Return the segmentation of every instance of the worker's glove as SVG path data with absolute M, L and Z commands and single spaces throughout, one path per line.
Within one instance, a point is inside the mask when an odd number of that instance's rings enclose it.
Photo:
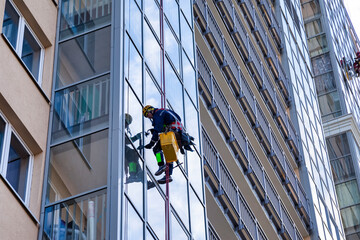
M 136 134 L 135 136 L 131 137 L 131 139 L 133 142 L 137 140 L 141 139 L 141 133 Z
M 151 149 L 154 145 L 155 143 L 156 142 L 152 141 L 143 147 L 147 148 L 145 149 Z

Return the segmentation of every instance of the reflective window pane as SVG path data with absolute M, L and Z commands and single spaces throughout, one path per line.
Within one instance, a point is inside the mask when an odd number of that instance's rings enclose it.
M 345 229 L 345 233 L 354 232 L 354 229 L 358 229 L 360 226 L 360 205 L 356 205 L 348 208 L 342 209 L 340 210 L 343 224 Z
M 141 99 L 142 93 L 142 59 L 133 44 L 127 36 L 126 35 L 125 41 L 124 72 L 125 77 L 129 82 L 131 86 L 136 93 L 139 98 Z
M 15 49 L 16 48 L 18 31 L 19 17 L 18 13 L 17 13 L 12 5 L 9 1 L 6 1 L 4 16 L 3 22 L 3 26 L 2 31 L 4 35 L 9 41 L 14 48 Z
M 51 148 L 50 151 L 50 161 L 48 187 L 51 186 L 57 193 L 57 199 L 59 200 L 100 187 L 107 185 L 108 146 L 108 129 L 100 132 L 65 143 Z M 48 199 L 51 200 L 48 192 Z
M 40 66 L 41 48 L 27 27 L 25 26 L 23 43 L 22 50 L 21 58 L 22 60 L 35 78 L 36 79 L 38 79 L 39 75 Z
M 323 117 L 323 120 L 329 120 L 330 119 L 340 115 L 341 113 L 340 101 L 339 100 L 338 92 L 336 91 L 337 92 L 332 92 L 318 97 L 320 110 L 322 116 L 327 118 L 325 119 Z
M 27 180 L 29 167 L 30 155 L 16 136 L 13 133 L 11 136 L 10 148 L 8 158 L 8 163 L 6 173 L 6 178 L 9 182 L 13 188 L 25 202 L 25 197 L 27 185 L 28 184 Z
M 162 240 L 165 239 L 165 227 L 164 229 L 165 221 L 165 204 L 164 200 L 161 196 L 156 187 L 147 190 L 147 204 L 148 222 L 151 227 L 156 234 L 158 238 Z
M 193 38 L 193 34 L 191 29 L 185 19 L 183 15 L 181 13 L 181 41 L 182 45 L 186 52 L 192 64 L 194 64 L 194 53 Z
M 144 23 L 144 54 L 146 62 L 152 74 L 158 82 L 160 84 L 161 79 L 160 70 L 160 55 L 161 55 L 159 43 L 158 42 L 154 36 L 148 25 Z
M 205 231 L 206 233 L 205 224 L 205 214 L 203 205 L 199 202 L 199 200 L 192 189 L 190 187 L 190 207 L 191 221 L 191 225 L 192 237 L 197 240 L 205 240 L 206 236 Z
M 185 126 L 186 130 L 190 135 L 194 137 L 194 141 L 196 148 L 199 148 L 199 137 L 198 118 L 198 113 L 197 111 L 187 94 L 185 94 L 185 114 L 186 112 L 185 121 Z
M 54 117 L 52 129 L 52 143 L 57 142 L 98 130 L 102 129 L 108 126 L 109 118 L 109 102 L 110 86 L 109 75 L 105 75 L 105 76 L 74 86 L 62 90 L 55 93 L 54 110 Z
M 95 76 L 110 70 L 110 58 L 111 36 L 111 30 L 110 26 L 105 28 L 68 41 L 59 44 L 59 54 L 56 84 L 56 88 L 68 85 L 90 77 Z
M 360 203 L 360 194 L 357 182 L 356 180 L 352 180 L 341 184 L 336 185 L 336 191 L 338 198 L 339 203 L 339 207 L 342 208 L 354 205 Z
M 345 133 L 332 137 L 326 139 L 327 146 L 328 150 L 328 155 L 329 153 L 330 160 L 333 159 L 337 158 L 350 154 L 350 150 L 348 141 L 346 133 Z
M 165 80 L 166 78 L 165 85 L 166 97 L 169 101 L 171 106 L 172 106 L 174 111 L 183 119 L 183 88 L 181 83 L 178 78 L 173 69 L 167 60 L 166 59 L 165 66 Z
M 180 62 L 179 51 L 179 47 L 178 43 L 169 27 L 168 26 L 168 25 L 165 21 L 164 26 L 164 36 L 165 50 L 178 73 L 180 72 L 180 67 L 179 60 Z
M 145 1 L 144 2 L 144 7 L 145 15 L 149 21 L 157 36 L 159 39 L 160 33 L 160 23 L 159 8 L 155 0 L 147 0 Z
M 175 32 L 179 39 L 179 16 L 178 5 L 176 1 L 177 0 L 163 0 L 164 11 L 166 16 L 169 21 L 171 26 Z
M 202 197 L 203 191 L 202 172 L 201 158 L 199 156 L 196 151 L 191 152 L 187 150 L 187 160 L 189 175 L 190 182 L 191 184 L 194 188 L 201 200 L 202 202 L 203 200 L 203 195 Z
M 139 51 L 141 51 L 141 45 L 142 41 L 141 36 L 142 31 L 141 30 L 141 22 L 142 20 L 141 13 L 137 5 L 134 0 L 128 0 L 126 1 L 125 2 L 125 27 L 136 46 L 138 47 Z M 129 47 L 125 44 L 125 48 Z
M 105 239 L 106 223 L 106 209 L 107 197 L 106 190 L 102 190 L 89 194 L 49 207 L 45 209 L 45 213 L 44 230 L 43 235 L 44 239 Z
M 171 214 L 171 232 L 172 238 L 170 239 L 179 239 L 184 240 L 188 239 L 188 237 L 182 228 L 174 215 L 175 214 Z
M 323 31 L 320 19 L 318 19 L 311 22 L 305 24 L 305 28 L 307 36 L 307 37 L 311 37 L 318 34 L 323 32 Z
M 132 140 L 136 141 L 134 137 L 130 138 L 125 136 L 125 169 L 124 167 L 125 175 L 125 180 L 124 191 L 128 196 L 138 211 L 142 216 L 143 212 L 143 182 L 144 176 L 143 167 L 143 163 L 136 149 L 131 144 Z
M 125 210 L 126 208 L 125 215 L 124 234 L 124 238 L 127 239 L 143 239 L 143 223 L 139 216 L 134 209 L 127 198 L 125 196 Z
M 355 177 L 355 172 L 351 157 L 352 156 L 348 156 L 348 157 L 341 158 L 334 160 L 331 161 L 331 164 L 333 176 L 335 183 L 349 179 Z
M 319 14 L 320 14 L 320 6 L 318 0 L 316 0 L 303 4 L 302 5 L 302 12 L 304 20 L 308 19 L 309 18 L 313 17 Z
M 183 53 L 182 57 L 183 67 L 183 79 L 184 85 L 193 102 L 196 104 L 197 104 L 197 99 L 196 95 L 197 89 L 197 84 L 195 75 L 195 71 L 189 60 L 186 55 L 185 52 L 181 52 Z
M 153 80 L 149 74 L 148 71 L 146 71 L 145 76 L 145 87 L 146 91 L 144 91 L 145 93 L 145 98 L 144 105 L 151 105 L 155 107 L 161 106 L 161 96 L 159 91 Z
M 170 201 L 175 210 L 180 217 L 184 225 L 189 229 L 189 225 L 188 206 L 187 181 L 183 174 L 180 170 L 180 168 L 175 168 L 172 175 L 174 180 L 171 184 L 170 191 Z
M 4 143 L 4 139 L 5 129 L 6 124 L 0 116 L 0 166 L 1 164 L 1 158 L 3 150 Z
M 62 5 L 61 7 L 60 30 L 60 40 L 72 36 L 77 35 L 86 31 L 109 24 L 111 21 L 111 12 L 112 0 L 105 1 L 91 0 L 69 0 L 67 1 L 61 1 Z
M 192 6 L 192 1 L 190 0 L 179 0 L 180 4 L 180 6 L 184 14 L 188 21 L 189 22 L 191 22 L 191 16 L 192 8 L 191 4 Z
M 313 57 L 317 55 L 321 54 L 327 51 L 328 51 L 328 46 L 326 38 L 326 35 L 322 35 L 309 39 L 308 41 L 308 45 L 310 56 Z
M 317 94 L 321 94 L 334 90 L 336 87 L 336 85 L 334 77 L 333 72 L 329 72 L 322 75 L 318 76 L 315 77 L 315 81 Z
M 124 105 L 125 109 L 125 113 L 129 115 L 132 119 L 131 123 L 128 127 L 127 131 L 131 137 L 135 136 L 139 133 L 142 133 L 143 129 L 142 128 L 142 107 L 138 99 L 131 88 L 130 87 L 126 82 L 124 86 L 125 86 L 125 101 Z M 136 147 L 140 144 L 140 141 L 137 141 L 134 143 Z

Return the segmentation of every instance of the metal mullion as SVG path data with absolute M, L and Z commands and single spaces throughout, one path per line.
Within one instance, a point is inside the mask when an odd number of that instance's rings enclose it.
M 54 206 L 65 203 L 69 201 L 75 201 L 75 199 L 83 197 L 87 195 L 88 195 L 105 190 L 107 189 L 106 185 L 104 185 L 104 186 L 87 191 L 76 195 L 70 196 L 72 197 L 65 198 L 61 200 L 59 200 L 49 204 L 46 204 L 44 207 L 46 208 Z
M 55 93 L 68 88 L 73 87 L 77 85 L 79 85 L 86 82 L 102 77 L 107 75 L 110 74 L 110 71 L 109 71 L 96 75 L 90 77 L 76 82 L 62 87 L 55 90 L 54 91 Z
M 78 37 L 80 37 L 90 33 L 93 33 L 94 32 L 111 26 L 111 23 L 108 23 L 108 24 L 101 26 L 95 28 L 85 32 L 80 33 L 76 35 L 72 35 L 61 40 L 59 40 L 58 45 L 67 41 L 69 41 Z
M 5 127 L 4 142 L 3 155 L 1 163 L 2 165 L 0 169 L 0 173 L 6 178 L 7 167 L 8 163 L 8 159 L 10 148 L 11 139 L 12 133 L 10 124 L 7 123 Z

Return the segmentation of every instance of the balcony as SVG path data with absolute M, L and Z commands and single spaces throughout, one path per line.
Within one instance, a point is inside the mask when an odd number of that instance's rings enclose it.
M 266 71 L 265 72 L 263 67 L 262 66 L 261 74 L 263 81 L 263 85 L 260 91 L 262 94 L 271 112 L 274 114 L 276 113 L 276 92 L 275 88 L 272 83 L 270 77 Z
M 252 11 L 251 1 L 249 0 L 238 0 L 238 3 L 244 15 L 246 20 L 248 23 L 251 30 L 254 29 L 254 24 L 255 26 L 254 19 L 252 18 L 251 9 Z
M 227 0 L 214 0 L 215 4 L 216 4 L 225 23 L 231 31 L 234 29 L 234 23 L 232 15 L 233 15 L 233 5 L 231 1 Z
M 253 33 L 258 44 L 260 48 L 264 55 L 267 55 L 268 49 L 267 51 L 266 41 L 265 43 L 266 38 L 265 36 L 266 30 L 265 30 L 260 18 L 256 11 L 255 7 L 253 7 L 253 14 L 254 24 L 254 28 L 252 32 Z
M 247 62 L 246 63 L 249 69 L 251 75 L 255 81 L 255 84 L 256 82 L 258 88 L 261 88 L 262 86 L 262 80 L 260 75 L 261 65 L 260 63 L 261 61 L 257 52 L 256 51 L 254 46 L 248 37 L 247 41 L 247 45 L 249 52 L 249 58 Z
M 254 103 L 255 107 L 255 112 L 256 120 L 255 124 L 253 128 L 256 134 L 259 139 L 260 144 L 263 146 L 265 153 L 270 154 L 271 150 L 270 137 L 270 129 L 269 124 L 264 115 L 264 114 L 256 100 L 255 101 Z
M 106 219 L 106 208 L 107 198 L 106 189 L 99 189 L 86 194 L 82 194 L 72 198 L 50 204 L 45 207 L 45 214 L 43 239 L 105 239 Z
M 193 0 L 194 17 L 194 21 L 197 22 L 202 32 L 205 32 L 207 23 L 206 24 L 207 10 L 207 3 L 203 0 Z
M 271 7 L 268 1 L 269 0 L 257 0 L 258 3 L 263 14 L 263 17 L 268 26 L 270 26 L 272 22 L 271 16 L 273 15 L 273 12 Z
M 223 208 L 225 213 L 235 229 L 243 239 L 266 239 L 262 231 L 256 223 L 256 221 L 251 211 L 248 207 L 229 171 L 212 143 L 211 140 L 203 128 L 202 134 L 204 162 L 205 176 L 207 184 L 212 191 L 215 197 Z M 248 170 L 244 171 L 251 185 L 263 206 L 269 215 L 269 220 L 272 221 L 280 236 L 284 239 L 297 239 L 300 235 L 280 198 L 251 146 L 247 145 Z
M 254 108 L 252 107 L 254 100 L 254 96 L 242 72 L 240 72 L 240 80 L 239 78 L 240 84 L 240 94 L 238 98 L 238 100 L 243 109 L 244 113 L 247 117 L 248 118 L 251 125 L 251 126 L 255 125 L 256 121 L 256 117 L 254 111 L 253 112 Z

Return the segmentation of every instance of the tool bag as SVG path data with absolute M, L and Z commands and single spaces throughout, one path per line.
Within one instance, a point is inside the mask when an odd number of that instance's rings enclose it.
M 177 153 L 179 149 L 176 138 L 175 133 L 171 131 L 162 133 L 159 134 L 161 147 L 163 151 L 165 158 L 166 162 L 169 163 L 177 161 Z

